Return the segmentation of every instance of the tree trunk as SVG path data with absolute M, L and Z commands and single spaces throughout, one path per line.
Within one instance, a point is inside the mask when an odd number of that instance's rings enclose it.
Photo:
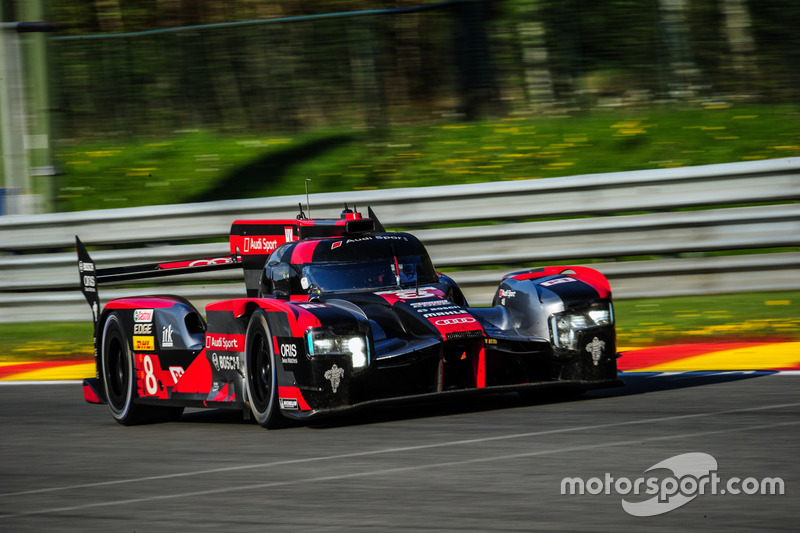
M 752 25 L 750 15 L 745 0 L 722 0 L 721 8 L 725 17 L 725 32 L 730 52 L 728 63 L 734 77 L 741 82 L 742 86 L 746 87 L 752 85 L 749 81 L 758 77 L 758 66 L 754 56 L 755 46 L 751 30 Z

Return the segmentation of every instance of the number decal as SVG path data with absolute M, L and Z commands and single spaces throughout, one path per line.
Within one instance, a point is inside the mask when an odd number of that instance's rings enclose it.
M 147 354 L 137 353 L 135 359 L 138 397 L 144 397 L 164 399 L 169 399 L 172 388 L 177 382 L 184 370 L 181 366 L 172 366 L 167 369 L 162 369 L 160 359 L 158 354 Z
M 151 358 L 149 355 L 145 355 L 143 359 L 143 363 L 145 375 L 145 387 L 148 395 L 156 395 L 158 391 L 158 381 L 154 373 L 154 366 Z

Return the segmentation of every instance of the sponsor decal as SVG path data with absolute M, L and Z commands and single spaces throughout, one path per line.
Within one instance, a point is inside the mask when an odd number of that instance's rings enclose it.
M 155 348 L 154 337 L 150 336 L 133 336 L 134 351 L 153 351 Z
M 298 347 L 296 343 L 292 342 L 278 342 L 278 350 L 280 354 L 282 364 L 297 364 L 298 362 L 297 356 L 298 352 Z
M 576 282 L 577 280 L 573 278 L 567 277 L 562 278 L 558 278 L 545 281 L 541 282 L 540 286 L 548 287 L 559 284 L 565 283 Z
M 174 384 L 176 384 L 185 371 L 183 367 L 177 366 L 170 366 L 168 369 L 173 380 Z
M 342 246 L 342 241 L 337 241 L 331 244 L 331 250 L 337 249 L 338 248 Z
M 498 295 L 500 299 L 500 305 L 506 305 L 506 299 L 510 299 L 516 297 L 516 291 L 508 289 L 500 289 Z
M 408 304 L 414 308 L 425 307 L 451 306 L 454 305 L 451 301 L 447 300 L 434 300 L 436 301 L 422 302 L 412 302 Z
M 145 323 L 152 322 L 153 316 L 153 309 L 136 309 L 133 314 L 134 322 L 141 323 Z
M 79 267 L 79 272 L 95 272 L 95 266 L 93 262 L 87 262 L 79 261 L 78 265 Z
M 252 252 L 263 253 L 268 253 L 274 251 L 278 244 L 277 239 L 271 239 L 268 237 L 260 236 L 262 237 L 243 237 L 243 253 L 248 254 Z
M 173 327 L 170 323 L 168 326 L 162 328 L 162 334 L 161 347 L 173 347 L 172 333 L 174 332 Z
M 333 364 L 332 368 L 325 372 L 324 377 L 325 379 L 330 381 L 331 383 L 333 393 L 336 393 L 344 375 L 344 369 L 339 367 L 335 364 Z
M 598 339 L 598 337 L 594 337 L 592 341 L 586 347 L 586 351 L 591 354 L 594 366 L 598 366 L 599 362 L 603 355 L 606 343 L 603 341 Z
M 212 362 L 214 366 L 217 371 L 226 370 L 240 370 L 240 359 L 238 355 L 218 355 L 216 352 L 212 354 Z
M 284 229 L 284 234 L 286 242 L 291 242 L 295 240 L 294 237 L 294 230 L 292 226 L 285 226 Z
M 94 276 L 90 275 L 86 275 L 82 277 L 83 281 L 83 287 L 85 291 L 90 292 L 96 292 L 96 280 Z
M 207 334 L 205 340 L 205 345 L 206 349 L 214 349 L 224 351 L 240 351 L 244 345 L 244 335 L 216 334 Z
M 134 323 L 133 335 L 151 335 L 152 333 L 153 323 Z
M 368 241 L 373 240 L 373 237 L 369 236 L 365 236 L 365 237 L 350 239 L 345 240 L 344 243 L 347 244 L 359 242 Z
M 431 318 L 445 316 L 463 315 L 465 312 L 465 310 L 458 306 L 454 305 L 452 306 L 439 308 L 434 311 L 430 312 L 423 313 L 424 318 Z
M 299 410 L 298 400 L 295 398 L 279 398 L 280 408 L 288 410 Z
M 327 306 L 323 304 L 317 303 L 299 303 L 298 306 L 304 309 L 315 309 L 326 308 Z
M 475 323 L 477 320 L 470 316 L 462 316 L 464 317 L 449 318 L 445 319 L 441 319 L 434 321 L 434 324 L 438 326 L 443 326 L 461 324 Z

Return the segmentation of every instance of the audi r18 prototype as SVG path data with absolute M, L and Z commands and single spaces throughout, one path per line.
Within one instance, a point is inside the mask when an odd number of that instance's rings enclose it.
M 304 420 L 380 403 L 472 393 L 517 391 L 522 394 L 550 387 L 576 391 L 621 385 L 617 378 L 614 315 L 609 284 L 603 274 L 585 267 L 554 266 L 507 274 L 500 282 L 491 307 L 470 307 L 454 280 L 436 271 L 422 243 L 409 233 L 387 232 L 370 210 L 368 218 L 346 208 L 338 220 L 298 219 L 235 221 L 230 232 L 230 257 L 105 269 L 97 269 L 82 242 L 75 237 L 82 292 L 94 311 L 96 377 L 83 380 L 84 397 L 90 403 L 107 403 L 114 419 L 124 425 L 179 417 L 185 407 L 238 408 L 269 429 L 288 419 Z M 246 296 L 206 305 L 205 316 L 189 302 L 179 296 L 161 295 L 113 299 L 100 312 L 98 284 L 134 279 L 225 268 L 243 268 Z

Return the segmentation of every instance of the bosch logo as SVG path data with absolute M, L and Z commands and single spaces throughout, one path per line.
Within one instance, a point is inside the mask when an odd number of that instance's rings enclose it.
M 273 251 L 277 246 L 277 240 L 271 240 L 265 237 L 244 237 L 243 243 L 244 253 L 248 255 L 251 251 L 265 253 Z
M 454 325 L 461 324 L 474 323 L 478 321 L 472 317 L 459 317 L 457 318 L 452 318 L 436 320 L 434 323 L 438 326 Z
M 212 361 L 217 371 L 224 370 L 238 370 L 240 365 L 238 356 L 228 355 L 219 355 L 216 353 L 212 353 Z

